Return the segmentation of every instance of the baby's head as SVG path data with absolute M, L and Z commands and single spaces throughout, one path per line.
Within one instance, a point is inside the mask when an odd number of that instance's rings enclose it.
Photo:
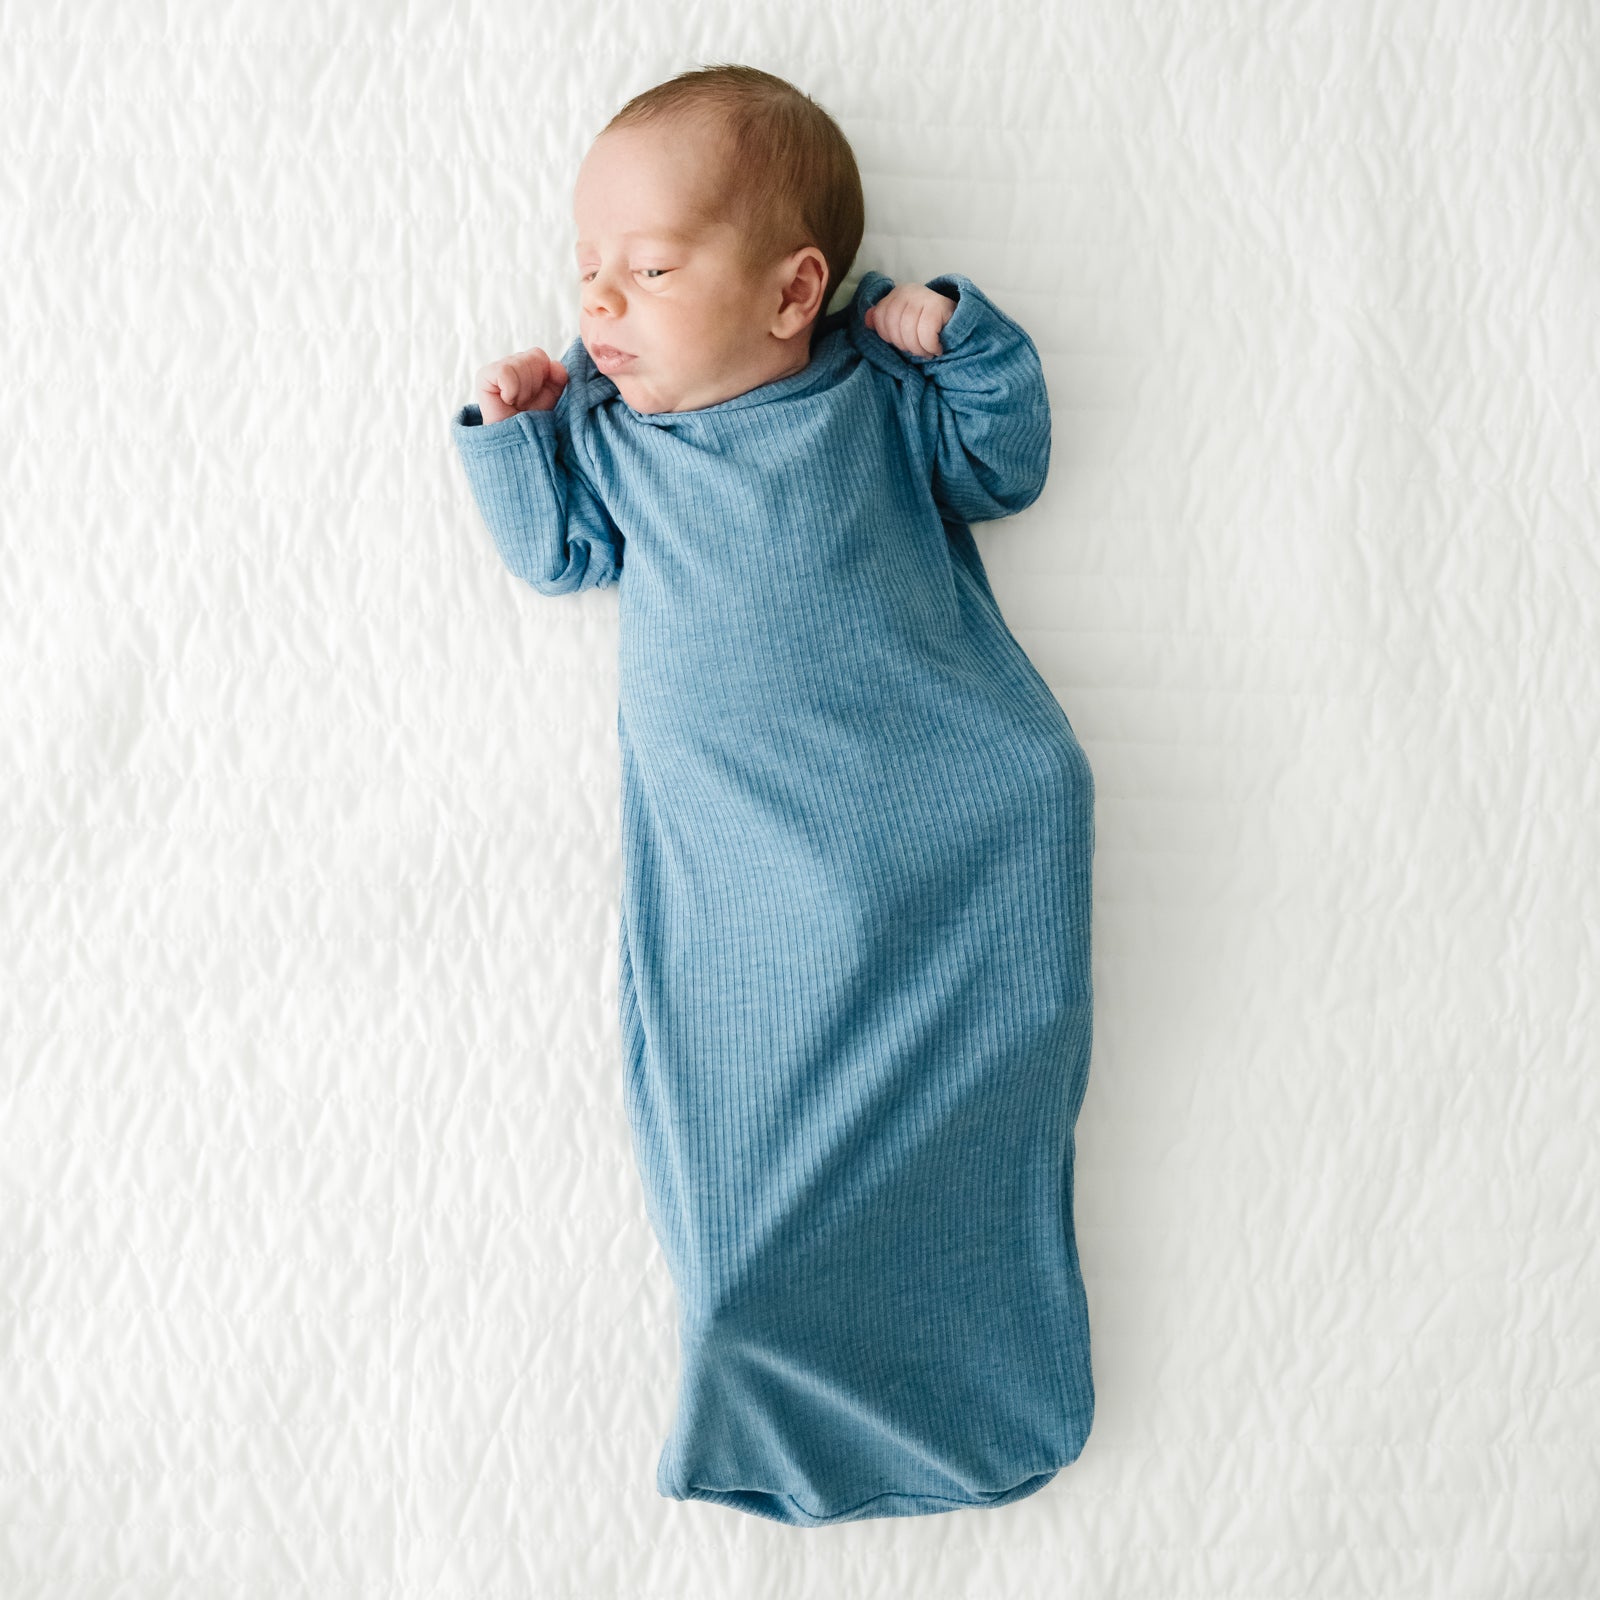
M 831 116 L 792 85 L 759 69 L 727 64 L 686 72 L 631 99 L 596 138 L 579 169 L 574 195 L 582 338 L 590 357 L 631 407 L 641 412 L 683 411 L 714 404 L 805 368 L 816 326 L 854 259 L 865 227 L 862 186 L 852 150 Z M 607 346 L 628 353 L 624 359 L 607 357 Z

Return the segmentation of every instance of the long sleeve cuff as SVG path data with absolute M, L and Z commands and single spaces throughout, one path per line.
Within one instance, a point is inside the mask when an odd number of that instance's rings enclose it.
M 453 414 L 451 429 L 454 442 L 463 455 L 477 455 L 518 446 L 525 440 L 532 440 L 538 432 L 547 430 L 553 433 L 555 427 L 554 410 L 517 412 L 492 424 L 483 423 L 481 409 L 477 403 L 467 403 Z
M 993 520 L 1026 508 L 1041 493 L 1050 463 L 1051 421 L 1048 393 L 1038 350 L 1029 334 L 965 275 L 948 272 L 927 280 L 925 287 L 956 299 L 956 305 L 940 334 L 939 355 L 903 357 L 927 381 L 929 393 L 920 396 L 924 437 L 935 465 L 935 500 L 969 522 Z
M 925 282 L 927 287 L 957 301 L 955 308 L 940 334 L 941 354 L 937 356 L 914 356 L 907 358 L 926 364 L 937 362 L 969 341 L 969 337 L 989 319 L 995 319 L 1026 339 L 1024 331 L 1005 313 L 967 276 L 953 273 L 939 275 Z
M 519 412 L 491 424 L 483 424 L 479 405 L 468 403 L 453 413 L 450 432 L 471 492 L 507 568 L 543 593 L 553 595 L 615 582 L 621 573 L 623 536 L 570 459 L 571 441 L 565 438 L 555 409 Z

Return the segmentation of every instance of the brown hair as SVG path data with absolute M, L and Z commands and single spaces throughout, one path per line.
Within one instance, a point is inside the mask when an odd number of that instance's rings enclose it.
M 734 220 L 740 227 L 742 256 L 754 271 L 809 243 L 823 252 L 828 277 L 812 335 L 855 258 L 864 232 L 864 196 L 854 152 L 836 122 L 819 104 L 786 80 L 756 68 L 734 64 L 712 64 L 693 69 L 635 95 L 618 110 L 602 131 L 677 119 L 723 138 L 723 169 L 703 198 L 702 205 L 715 213 L 700 220 Z

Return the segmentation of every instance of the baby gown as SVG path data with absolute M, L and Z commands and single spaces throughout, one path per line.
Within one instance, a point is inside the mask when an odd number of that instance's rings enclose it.
M 1092 1053 L 1090 939 L 1094 778 L 1065 713 L 1002 619 L 968 524 L 1020 512 L 1042 492 L 1050 455 L 1050 409 L 1038 353 L 1028 334 L 961 274 L 927 280 L 956 301 L 937 358 L 908 357 L 863 324 L 893 280 L 868 271 L 848 304 L 815 326 L 807 368 L 699 410 L 637 413 L 575 339 L 563 357 L 570 379 L 555 408 L 483 424 L 476 404 L 455 413 L 451 432 L 477 505 L 508 568 L 546 596 L 618 583 L 622 870 L 619 985 L 624 1099 L 648 1216 L 677 1290 L 679 1371 L 676 1413 L 657 1465 L 658 1492 L 804 1526 L 1004 1504 L 1040 1490 L 1085 1447 L 1094 1408 L 1087 1309 L 1073 1222 L 1074 1132 Z

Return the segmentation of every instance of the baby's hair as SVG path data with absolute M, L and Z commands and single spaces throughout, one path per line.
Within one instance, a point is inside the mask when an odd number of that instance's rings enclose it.
M 813 334 L 854 260 L 863 236 L 865 218 L 863 188 L 852 148 L 836 122 L 823 107 L 788 81 L 756 68 L 731 63 L 702 65 L 643 91 L 624 104 L 600 132 L 675 119 L 725 136 L 725 166 L 705 199 L 712 212 L 701 221 L 733 220 L 739 224 L 743 257 L 754 271 L 805 245 L 815 245 L 825 256 L 828 277 Z

